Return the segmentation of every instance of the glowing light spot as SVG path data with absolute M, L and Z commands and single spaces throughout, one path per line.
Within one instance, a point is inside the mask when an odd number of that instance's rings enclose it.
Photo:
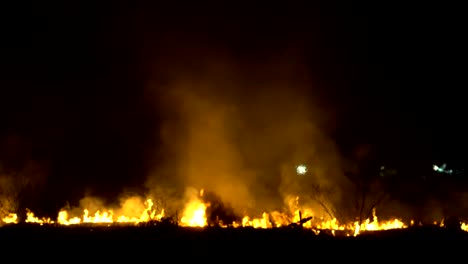
M 304 165 L 298 165 L 296 168 L 296 170 L 297 174 L 302 175 L 306 173 L 307 171 L 307 167 Z
M 446 169 L 446 165 L 445 163 L 440 166 L 440 167 L 436 165 L 433 165 L 433 170 L 440 173 L 451 174 L 453 173 L 453 170 L 451 169 Z

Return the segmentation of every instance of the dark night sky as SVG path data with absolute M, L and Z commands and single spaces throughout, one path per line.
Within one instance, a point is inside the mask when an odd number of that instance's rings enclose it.
M 240 13 L 233 9 L 215 12 L 185 9 L 171 12 L 145 5 L 80 7 L 76 6 L 49 6 L 39 3 L 10 13 L 2 24 L 2 70 L 0 101 L 0 156 L 5 167 L 20 168 L 26 159 L 48 161 L 50 172 L 46 182 L 53 192 L 59 193 L 57 186 L 73 183 L 76 187 L 63 191 L 62 195 L 80 196 L 87 187 L 115 194 L 124 186 L 138 185 L 143 181 L 154 155 L 159 121 L 165 117 L 156 112 L 145 92 L 146 80 L 151 77 L 150 67 L 167 48 L 160 45 L 158 41 L 174 34 L 195 36 L 196 45 L 213 45 L 223 47 L 247 62 L 264 53 L 273 53 L 291 37 L 307 49 L 307 65 L 310 73 L 324 89 L 320 93 L 324 103 L 338 110 L 338 130 L 333 134 L 344 153 L 357 144 L 368 143 L 375 145 L 379 151 L 397 160 L 431 164 L 435 160 L 461 160 L 453 152 L 465 149 L 466 143 L 463 113 L 465 100 L 462 93 L 465 86 L 458 51 L 461 46 L 460 24 L 458 17 L 439 7 L 355 6 L 339 6 L 316 4 L 312 7 L 276 7 L 270 12 L 245 11 Z

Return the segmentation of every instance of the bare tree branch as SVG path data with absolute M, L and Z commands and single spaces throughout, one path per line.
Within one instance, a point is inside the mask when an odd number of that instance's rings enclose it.
M 370 218 L 374 209 L 386 199 L 388 195 L 383 187 L 381 178 L 373 176 L 372 172 L 363 172 L 361 173 L 350 173 L 346 174 L 351 183 L 353 183 L 354 187 L 356 191 L 355 206 L 359 224 L 362 224 L 363 221 Z
M 333 193 L 333 189 L 331 188 L 327 188 L 316 183 L 311 185 L 311 190 L 310 197 L 321 206 L 327 215 L 329 215 L 332 219 L 336 217 L 336 213 L 331 206 L 330 206 L 326 204 L 330 202 L 332 193 Z
M 382 193 L 379 198 L 376 199 L 371 205 L 365 219 L 369 219 L 370 218 L 372 213 L 375 208 L 385 200 L 388 196 L 386 193 Z

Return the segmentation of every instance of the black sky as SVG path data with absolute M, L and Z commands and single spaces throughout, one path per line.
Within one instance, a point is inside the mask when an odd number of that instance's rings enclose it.
M 333 135 L 345 154 L 359 144 L 372 144 L 389 158 L 400 162 L 430 164 L 437 160 L 463 161 L 458 153 L 464 151 L 466 144 L 463 113 L 465 100 L 463 94 L 466 82 L 462 77 L 460 20 L 453 9 L 427 6 L 364 6 L 317 4 L 309 7 L 289 6 L 271 7 L 271 12 L 236 8 L 213 12 L 208 8 L 166 10 L 148 5 L 73 6 L 69 5 L 56 6 L 39 3 L 13 10 L 2 23 L 2 71 L 0 102 L 0 156 L 5 168 L 20 169 L 28 159 L 46 161 L 50 168 L 47 184 L 53 192 L 60 193 L 60 186 L 71 183 L 77 187 L 62 191 L 63 196 L 80 196 L 86 188 L 113 194 L 120 192 L 122 186 L 138 186 L 144 179 L 156 152 L 158 124 L 165 117 L 155 111 L 145 89 L 148 78 L 165 78 L 152 76 L 151 67 L 158 59 L 166 56 L 171 45 L 186 50 L 192 45 L 222 47 L 246 63 L 253 63 L 291 43 L 306 48 L 307 67 L 316 84 L 322 87 L 319 93 L 322 103 L 338 111 L 338 127 Z M 174 35 L 194 42 L 175 41 Z

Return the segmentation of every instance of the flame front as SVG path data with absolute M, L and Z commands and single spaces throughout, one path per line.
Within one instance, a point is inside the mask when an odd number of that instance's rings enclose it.
M 182 217 L 180 222 L 182 226 L 195 227 L 203 227 L 207 225 L 206 211 L 207 205 L 201 201 L 199 197 L 194 197 L 194 198 L 190 200 L 186 206 Z M 204 192 L 203 188 L 200 192 L 200 197 L 202 197 Z
M 244 216 L 241 221 L 232 223 L 232 227 L 274 228 L 300 224 L 303 228 L 312 229 L 317 233 L 321 230 L 331 230 L 333 235 L 337 231 L 344 231 L 348 235 L 352 235 L 356 236 L 365 231 L 372 231 L 407 228 L 409 226 L 414 225 L 414 220 L 408 225 L 398 219 L 394 219 L 387 221 L 380 221 L 377 216 L 374 209 L 372 218 L 364 221 L 344 224 L 339 223 L 337 219 L 326 220 L 315 216 L 312 210 L 305 208 L 299 209 L 297 205 L 298 201 L 298 197 L 289 202 L 291 212 L 264 212 L 260 217 L 254 218 L 248 216 Z M 39 218 L 32 212 L 27 210 L 25 222 L 42 225 L 47 224 L 72 225 L 85 224 L 100 224 L 109 225 L 115 223 L 119 223 L 136 224 L 162 220 L 165 215 L 164 209 L 158 210 L 154 207 L 154 202 L 150 199 L 145 200 L 145 207 L 139 216 L 128 216 L 123 214 L 119 215 L 115 214 L 113 210 L 107 209 L 97 210 L 92 214 L 89 209 L 84 209 L 82 215 L 72 215 L 68 210 L 61 210 L 58 214 L 57 220 L 54 221 L 49 218 Z M 207 220 L 206 211 L 210 204 L 202 201 L 203 191 L 202 189 L 197 196 L 193 197 L 185 204 L 182 216 L 178 222 L 181 226 L 190 227 L 203 227 L 207 226 Z M 7 224 L 14 224 L 18 223 L 18 216 L 14 213 L 9 213 L 1 219 L 0 223 Z M 468 223 L 461 223 L 461 229 L 468 232 Z M 440 224 L 434 222 L 435 225 L 444 226 L 443 220 Z
M 11 213 L 8 214 L 8 215 L 3 218 L 2 219 L 3 222 L 7 224 L 16 223 L 18 222 L 18 219 L 17 214 Z
M 27 211 L 27 219 L 24 221 L 27 223 L 36 223 L 41 225 L 46 224 L 52 224 L 55 222 L 48 218 L 43 218 L 41 219 L 35 216 L 34 213 L 28 210 Z
M 116 216 L 112 210 L 98 211 L 91 215 L 90 214 L 88 209 L 84 209 L 82 217 L 74 217 L 70 218 L 68 211 L 64 210 L 59 212 L 57 222 L 63 225 L 71 225 L 85 223 L 102 223 L 106 224 L 117 223 L 132 223 L 136 224 L 144 222 L 155 221 L 161 220 L 164 216 L 164 210 L 162 209 L 159 213 L 153 208 L 154 204 L 151 199 L 146 199 L 146 207 L 142 213 L 139 217 L 131 217 L 124 215 L 120 215 Z

